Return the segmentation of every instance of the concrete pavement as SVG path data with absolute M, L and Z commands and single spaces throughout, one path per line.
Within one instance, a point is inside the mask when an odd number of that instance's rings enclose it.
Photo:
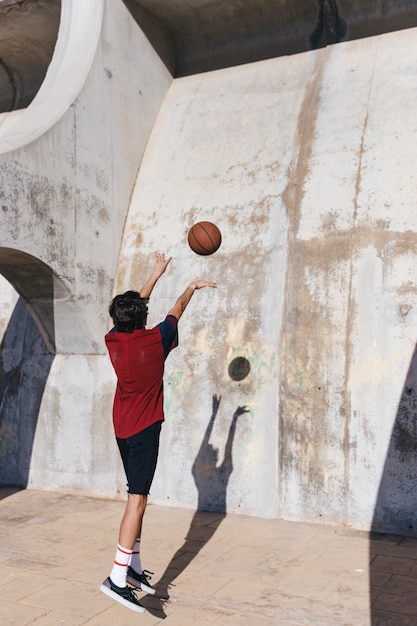
M 142 560 L 145 567 L 155 572 L 152 582 L 158 587 L 156 597 L 139 594 L 147 611 L 143 614 L 134 613 L 112 601 L 99 591 L 99 586 L 110 570 L 124 503 L 61 493 L 26 490 L 0 489 L 0 625 L 5 626 L 52 626 L 65 625 L 116 626 L 170 624 L 176 626 L 198 625 L 267 626 L 412 626 L 417 624 L 417 538 L 380 535 L 370 538 L 368 533 L 317 525 L 212 513 L 201 513 L 179 508 L 170 508 L 150 504 L 146 515 L 142 549 Z

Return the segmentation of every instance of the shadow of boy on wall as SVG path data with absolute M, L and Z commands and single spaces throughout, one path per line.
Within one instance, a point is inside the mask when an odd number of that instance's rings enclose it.
M 194 515 L 183 544 L 172 557 L 165 571 L 156 586 L 156 596 L 146 596 L 145 601 L 141 601 L 148 611 L 160 618 L 165 618 L 164 606 L 169 598 L 169 589 L 173 582 L 188 566 L 213 536 L 226 515 L 227 507 L 226 499 L 228 482 L 233 469 L 232 451 L 238 417 L 249 411 L 247 407 L 243 406 L 236 409 L 233 415 L 228 434 L 223 461 L 218 466 L 218 451 L 210 443 L 210 439 L 221 400 L 217 395 L 213 395 L 212 413 L 200 447 L 192 467 L 192 473 L 198 492 L 198 508 Z

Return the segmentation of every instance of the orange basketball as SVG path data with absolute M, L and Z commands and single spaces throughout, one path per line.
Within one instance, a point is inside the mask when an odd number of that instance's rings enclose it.
M 203 221 L 195 224 L 191 227 L 188 233 L 188 242 L 191 248 L 196 254 L 203 255 L 210 255 L 217 251 L 221 244 L 222 238 L 219 228 L 213 223 L 207 221 Z

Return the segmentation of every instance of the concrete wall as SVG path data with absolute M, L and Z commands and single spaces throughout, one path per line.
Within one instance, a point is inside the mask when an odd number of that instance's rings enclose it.
M 212 413 L 212 397 L 222 395 L 211 437 L 222 461 L 232 415 L 238 406 L 247 405 L 250 412 L 239 417 L 234 435 L 232 474 L 222 478 L 229 508 L 253 514 L 345 524 L 363 528 L 410 528 L 416 501 L 413 488 L 415 439 L 411 401 L 400 429 L 396 413 L 414 346 L 414 286 L 412 269 L 415 247 L 415 213 L 413 205 L 413 102 L 416 85 L 409 56 L 417 31 L 410 30 L 282 59 L 176 80 L 163 103 L 139 174 L 126 227 L 118 278 L 118 289 L 140 283 L 139 270 L 154 249 L 163 248 L 175 258 L 169 274 L 155 292 L 152 314 L 156 323 L 188 280 L 201 275 L 218 280 L 219 292 L 197 294 L 181 325 L 183 346 L 170 357 L 167 367 L 167 420 L 155 490 L 157 501 L 193 504 L 202 498 L 198 484 L 194 486 L 192 469 Z M 188 227 L 200 218 L 215 221 L 223 232 L 223 245 L 213 257 L 197 258 L 185 244 Z M 235 356 L 246 356 L 252 369 L 248 377 L 238 383 L 228 376 L 228 367 Z M 206 483 L 203 498 L 211 502 L 210 483 Z M 404 434 L 391 444 L 393 428 Z
M 280 196 L 285 187 L 285 178 L 279 181 L 279 173 L 285 171 L 285 163 L 280 163 L 280 152 L 284 141 L 291 151 L 291 125 L 280 133 L 278 111 L 282 75 L 277 70 L 277 62 L 254 65 L 177 80 L 173 83 L 160 111 L 139 173 L 126 227 L 118 278 L 118 289 L 140 283 L 139 270 L 154 249 L 163 249 L 174 258 L 172 265 L 154 292 L 150 322 L 158 322 L 192 278 L 204 277 L 218 281 L 218 290 L 196 293 L 181 323 L 181 344 L 167 362 L 166 391 L 167 416 L 155 490 L 157 501 L 195 505 L 198 498 L 210 503 L 221 488 L 226 494 L 229 509 L 260 515 L 275 516 L 278 511 L 277 469 L 278 465 L 278 405 L 279 341 L 287 249 L 287 213 Z M 233 472 L 218 479 L 223 487 L 207 484 L 202 495 L 193 481 L 192 469 L 212 413 L 214 396 L 221 397 L 210 441 L 218 451 L 218 466 L 223 462 L 227 438 L 234 413 L 240 407 L 247 406 L 250 411 L 238 417 L 232 450 Z M 219 226 L 223 237 L 222 247 L 212 257 L 197 257 L 187 245 L 187 232 L 191 225 L 199 220 L 211 220 Z M 232 380 L 228 373 L 231 362 L 239 355 L 249 360 L 251 372 L 241 381 Z M 213 475 L 213 450 L 207 449 L 205 475 Z M 286 74 L 285 64 L 278 62 L 279 69 Z M 287 99 L 288 114 L 293 104 Z
M 152 125 L 172 78 L 121 2 L 109 2 L 106 6 L 100 36 L 87 78 L 75 100 L 55 125 L 38 139 L 0 156 L 0 271 L 14 287 L 31 312 L 44 345 L 39 351 L 56 354 L 47 379 L 42 382 L 41 404 L 35 419 L 24 411 L 20 416 L 31 435 L 25 443 L 19 442 L 12 425 L 16 420 L 16 410 L 3 411 L 0 428 L 3 444 L 0 462 L 0 480 L 19 483 L 30 470 L 29 483 L 36 487 L 54 488 L 65 487 L 112 495 L 118 490 L 116 481 L 108 481 L 108 472 L 115 474 L 118 460 L 113 446 L 110 419 L 114 379 L 106 356 L 103 335 L 108 326 L 107 306 L 112 296 L 124 223 L 133 186 Z M 19 384 L 20 395 L 27 400 L 31 393 L 31 385 L 22 385 L 18 357 L 8 366 L 8 354 L 3 341 L 1 359 L 3 371 L 10 373 L 2 379 L 2 396 L 15 395 Z M 30 139 L 38 104 L 37 97 L 17 122 L 8 117 L 1 127 L 1 143 L 19 141 L 19 127 Z M 57 93 L 46 92 L 46 105 L 50 97 L 52 116 L 58 111 L 62 85 L 56 80 Z M 21 466 L 12 479 L 8 469 L 16 450 L 21 446 Z M 12 311 L 17 294 L 7 289 L 2 298 L 4 308 Z M 65 43 L 57 45 L 64 73 L 68 71 Z M 63 4 L 63 13 L 74 22 L 74 9 Z M 12 335 L 10 323 L 4 333 Z M 87 35 L 88 25 L 80 24 Z
M 101 36 L 88 77 L 79 96 L 56 124 L 39 139 L 0 157 L 2 211 L 0 217 L 0 246 L 20 251 L 20 265 L 25 268 L 16 273 L 17 262 L 8 264 L 6 255 L 0 261 L 2 268 L 7 265 L 7 277 L 36 313 L 39 308 L 39 319 L 45 319 L 44 303 L 49 297 L 49 283 L 53 283 L 53 330 L 44 329 L 46 337 L 58 352 L 89 353 L 103 352 L 102 330 L 107 323 L 107 303 L 112 293 L 119 252 L 121 235 L 132 188 L 151 127 L 170 82 L 171 77 L 121 2 L 109 5 L 102 25 Z M 73 310 L 69 317 L 79 313 L 77 336 L 68 336 L 67 310 L 71 306 Z M 41 272 L 45 275 L 38 300 L 34 294 L 26 295 Z M 37 98 L 20 121 L 23 126 L 33 107 L 37 111 Z M 55 106 L 61 86 L 58 80 L 56 87 L 58 94 L 50 94 L 51 102 Z M 23 254 L 35 256 L 44 266 L 29 270 L 36 262 Z M 67 58 L 62 53 L 62 62 L 66 71 Z M 17 133 L 13 126 L 9 131 L 12 137 Z M 55 108 L 51 105 L 51 114 L 55 114 Z
M 46 381 L 34 434 L 28 483 L 34 487 L 75 489 L 113 497 L 124 488 L 110 424 L 114 379 L 101 341 L 108 324 L 106 306 L 114 290 L 139 287 L 152 267 L 152 251 L 161 249 L 175 258 L 153 294 L 149 323 L 157 323 L 192 278 L 215 278 L 219 290 L 196 293 L 180 325 L 181 346 L 168 358 L 166 376 L 166 415 L 153 502 L 238 511 L 256 515 L 388 529 L 413 528 L 416 508 L 415 367 L 416 289 L 413 268 L 417 251 L 414 166 L 416 122 L 414 122 L 416 29 L 341 44 L 316 51 L 171 81 L 120 3 L 108 4 L 97 55 L 86 85 L 71 110 L 41 139 L 1 158 L 2 202 L 7 208 L 1 227 L 1 245 L 41 259 L 70 291 L 78 313 L 90 326 L 97 354 L 57 350 Z M 216 222 L 223 234 L 222 246 L 212 257 L 197 257 L 185 243 L 189 227 L 199 219 Z M 234 376 L 233 364 L 238 356 L 245 359 L 251 370 L 246 377 Z M 137 90 L 150 99 L 143 131 Z M 73 327 L 72 308 L 64 322 Z M 136 82 L 147 72 L 142 89 Z M 148 56 L 137 62 L 144 47 Z

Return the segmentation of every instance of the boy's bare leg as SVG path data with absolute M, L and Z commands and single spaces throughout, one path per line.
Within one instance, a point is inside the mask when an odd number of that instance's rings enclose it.
M 101 591 L 113 599 L 127 607 L 137 612 L 144 612 L 145 608 L 140 603 L 131 588 L 126 584 L 129 565 L 137 538 L 139 538 L 142 530 L 142 522 L 147 503 L 147 496 L 132 494 L 128 494 L 128 499 L 123 517 L 121 522 L 119 536 L 119 543 L 116 550 L 116 554 L 113 567 L 108 578 L 104 581 L 100 587 Z M 135 586 L 146 591 L 156 592 L 147 584 L 147 577 L 143 574 L 144 581 L 141 576 Z
M 141 538 L 142 525 L 144 513 L 146 509 L 148 497 L 146 496 L 135 494 L 128 494 L 128 499 L 123 517 L 121 522 L 119 536 L 119 544 L 127 549 L 132 550 L 135 544 L 137 538 Z

